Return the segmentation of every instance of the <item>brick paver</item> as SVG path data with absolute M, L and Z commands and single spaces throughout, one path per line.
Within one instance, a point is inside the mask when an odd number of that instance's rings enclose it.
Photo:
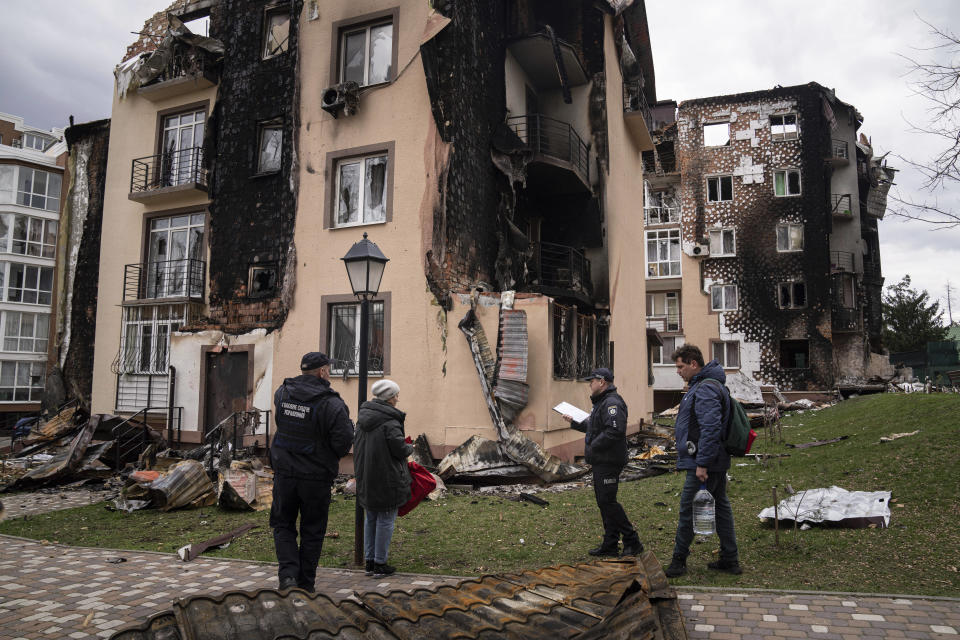
M 58 510 L 84 506 L 102 501 L 116 492 L 108 490 L 92 490 L 80 488 L 78 489 L 0 495 L 4 508 L 0 516 L 0 521 L 23 516 L 31 516 Z
M 169 608 L 171 600 L 197 594 L 276 587 L 276 564 L 201 557 L 189 563 L 181 562 L 175 555 L 48 545 L 9 536 L 0 536 L 0 638 L 9 640 L 51 638 L 107 638 L 119 628 Z M 960 639 L 960 599 L 945 599 L 757 591 L 696 590 L 681 587 L 677 588 L 689 638 L 716 640 L 782 638 L 840 639 L 897 638 Z M 353 591 L 411 589 L 456 583 L 458 578 L 404 573 L 376 580 L 354 570 L 322 569 L 318 572 L 317 589 L 335 599 L 348 598 Z M 124 562 L 109 562 L 124 557 Z

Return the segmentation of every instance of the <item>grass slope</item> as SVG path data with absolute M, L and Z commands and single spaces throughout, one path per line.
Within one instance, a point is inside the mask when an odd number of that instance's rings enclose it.
M 690 573 L 674 582 L 680 584 L 960 596 L 960 395 L 888 395 L 860 397 L 821 411 L 795 414 L 784 420 L 784 441 L 798 443 L 849 435 L 849 440 L 805 450 L 789 449 L 762 434 L 754 446 L 755 452 L 790 453 L 790 457 L 732 467 L 730 488 L 744 573 L 739 578 L 706 570 L 705 564 L 715 557 L 716 542 L 711 539 L 696 542 L 688 562 Z M 466 575 L 513 570 L 587 559 L 585 551 L 599 541 L 601 525 L 591 488 L 541 495 L 551 503 L 547 508 L 494 496 L 455 496 L 422 505 L 398 521 L 389 560 L 404 571 Z M 209 508 L 161 513 L 151 510 L 122 515 L 96 505 L 0 523 L 0 532 L 73 545 L 166 551 L 219 535 L 249 521 L 261 525 L 225 549 L 209 555 L 275 561 L 267 513 L 239 514 Z M 799 490 L 836 485 L 849 490 L 893 491 L 891 526 L 887 529 L 842 529 L 780 530 L 780 547 L 775 546 L 773 528 L 758 521 L 757 512 L 772 503 L 771 488 L 777 485 L 780 498 L 786 483 Z M 671 474 L 621 485 L 620 498 L 646 546 L 665 564 L 670 562 L 682 476 Z M 329 531 L 338 531 L 341 537 L 325 541 L 323 566 L 348 567 L 352 561 L 353 501 L 337 495 L 331 505 Z M 881 444 L 881 435 L 919 430 L 917 435 Z

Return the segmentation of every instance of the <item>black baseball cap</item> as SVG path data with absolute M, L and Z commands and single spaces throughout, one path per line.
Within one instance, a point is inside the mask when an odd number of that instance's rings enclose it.
M 604 380 L 608 382 L 613 382 L 614 378 L 613 373 L 610 369 L 606 368 L 597 368 L 592 370 L 590 374 L 584 378 L 584 381 L 588 381 L 594 379 L 600 379 Z
M 330 361 L 327 355 L 321 352 L 309 352 L 302 357 L 301 363 L 300 367 L 302 371 L 311 371 L 330 364 Z

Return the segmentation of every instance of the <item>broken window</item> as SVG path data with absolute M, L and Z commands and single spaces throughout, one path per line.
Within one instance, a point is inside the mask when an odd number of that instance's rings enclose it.
M 681 266 L 680 229 L 663 229 L 646 232 L 647 244 L 647 278 L 681 277 Z
M 647 327 L 654 328 L 661 332 L 674 332 L 680 330 L 680 292 L 674 292 L 647 293 L 646 298 L 646 309 Z
M 259 124 L 259 144 L 257 173 L 273 173 L 281 170 L 283 133 L 282 120 L 272 120 Z
M 735 231 L 733 228 L 725 228 L 721 229 L 711 229 L 709 232 L 710 252 L 710 256 L 714 257 L 733 256 L 736 254 Z
M 712 357 L 716 360 L 726 369 L 736 369 L 740 367 L 740 341 L 714 341 L 712 344 Z
M 836 290 L 834 294 L 836 298 L 837 306 L 844 309 L 856 309 L 856 296 L 855 275 L 848 273 L 834 274 Z
M 553 318 L 553 374 L 555 378 L 573 378 L 575 374 L 574 336 L 576 311 L 574 307 L 568 307 L 554 303 L 552 312 Z
M 809 340 L 784 340 L 780 342 L 780 367 L 787 369 L 804 369 L 809 367 Z
M 775 195 L 779 197 L 800 195 L 801 191 L 800 180 L 800 171 L 795 169 L 790 169 L 786 170 L 779 170 L 773 172 Z
M 49 314 L 38 314 L 13 311 L 3 311 L 3 351 L 13 352 L 46 353 L 48 344 L 49 322 Z
M 645 216 L 647 225 L 654 225 L 672 223 L 679 223 L 679 218 L 680 208 L 672 191 L 650 191 L 649 185 L 645 180 L 644 208 Z
M 595 366 L 594 355 L 595 357 L 594 345 L 595 317 L 581 314 L 577 314 L 577 366 L 576 377 L 581 378 L 586 377 Z
M 290 8 L 284 5 L 275 7 L 268 7 L 264 14 L 264 25 L 262 58 L 266 59 L 283 53 L 288 50 L 290 23 Z
M 783 224 L 778 224 L 776 229 L 777 239 L 777 248 L 778 252 L 795 252 L 803 250 L 804 229 L 802 224 L 785 223 Z
M 15 263 L 0 263 L 0 271 L 8 272 L 5 277 L 0 278 L 0 286 L 4 281 L 6 285 L 6 300 L 10 302 L 20 302 L 30 304 L 50 305 L 52 297 L 53 275 L 53 268 Z
M 611 355 L 610 357 L 611 346 L 609 340 L 609 317 L 605 317 L 601 316 L 598 320 L 596 326 L 595 351 L 595 361 L 596 367 L 603 367 L 612 368 Z
M 148 298 L 159 298 L 189 296 L 202 297 L 204 288 L 205 266 L 203 259 L 205 254 L 204 236 L 205 226 L 205 213 L 196 213 L 154 218 L 150 220 L 150 226 L 144 295 Z
M 771 135 L 771 139 L 775 141 L 794 140 L 798 138 L 798 133 L 797 118 L 796 114 L 785 114 L 783 115 L 774 115 L 770 117 Z
M 672 337 L 661 337 L 663 345 L 653 345 L 651 356 L 651 360 L 653 364 L 674 364 L 669 360 L 670 356 L 683 342 L 683 338 L 678 336 Z
M 200 181 L 199 176 L 202 166 L 202 149 L 205 127 L 205 110 L 201 109 L 165 116 L 163 122 L 161 158 L 161 173 L 160 186 L 165 187 Z
M 732 176 L 707 177 L 708 197 L 708 202 L 732 201 Z
M 0 364 L 0 402 L 21 401 L 41 401 L 44 387 L 45 362 L 3 361 Z
M 805 283 L 802 281 L 792 281 L 790 282 L 783 282 L 778 285 L 778 303 L 780 308 L 787 309 L 804 308 L 806 305 L 806 298 Z
M 358 375 L 359 369 L 361 303 L 330 304 L 329 309 L 330 325 L 328 329 L 331 361 L 331 373 L 353 375 Z M 367 368 L 370 375 L 384 375 L 385 338 L 384 301 L 372 301 L 369 305 L 369 323 Z
M 706 124 L 703 126 L 704 140 L 704 147 L 724 146 L 728 145 L 730 141 L 729 124 L 727 121 L 722 123 L 716 123 Z
M 336 209 L 334 225 L 338 227 L 382 222 L 386 221 L 388 155 L 384 153 L 375 155 L 338 160 L 336 167 Z
M 121 348 L 116 369 L 119 373 L 166 374 L 168 370 L 170 338 L 172 332 L 179 330 L 185 322 L 186 312 L 186 305 L 153 305 L 124 307 L 123 330 L 121 338 Z
M 6 214 L 0 214 L 0 251 L 9 251 L 13 253 L 38 257 L 53 258 L 56 244 L 58 224 L 57 220 L 47 220 L 20 215 Z
M 738 290 L 736 285 L 713 285 L 710 287 L 711 299 L 711 311 L 730 311 L 738 309 Z
M 24 167 L 18 167 L 19 177 L 17 184 L 17 204 L 29 207 L 51 211 L 58 211 L 62 178 L 60 174 Z
M 274 294 L 277 286 L 278 276 L 278 267 L 274 264 L 268 265 L 253 265 L 249 267 L 248 286 L 248 297 L 253 298 L 267 297 Z
M 340 82 L 354 81 L 361 86 L 378 84 L 390 81 L 393 61 L 393 22 L 390 20 L 342 30 L 340 37 Z

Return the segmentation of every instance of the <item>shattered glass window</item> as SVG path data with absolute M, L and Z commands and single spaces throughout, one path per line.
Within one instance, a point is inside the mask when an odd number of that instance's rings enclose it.
M 261 125 L 260 138 L 260 147 L 257 170 L 258 173 L 268 173 L 280 171 L 282 158 L 282 124 L 274 122 Z
M 366 26 L 343 32 L 341 36 L 340 53 L 341 66 L 340 71 L 340 82 L 355 81 L 361 86 L 377 84 L 390 81 L 392 72 L 393 50 L 393 23 L 389 22 Z
M 47 220 L 19 215 L 14 218 L 13 233 L 11 252 L 19 254 L 39 257 L 54 258 L 58 222 L 54 220 Z M 0 223 L 0 227 L 4 227 L 0 232 L 0 247 L 6 248 L 6 226 Z
M 800 195 L 800 174 L 799 170 L 782 170 L 774 172 L 774 185 L 775 195 L 780 197 L 789 196 Z
M 269 10 L 265 13 L 265 30 L 263 40 L 263 52 L 262 56 L 264 59 L 278 55 L 287 51 L 289 39 L 289 30 L 290 22 L 289 9 L 286 7 Z
M 163 147 L 160 162 L 160 186 L 173 186 L 198 181 L 202 163 L 201 149 L 203 142 L 205 122 L 205 110 L 196 110 L 183 113 L 170 115 L 164 118 Z
M 148 298 L 181 297 L 185 296 L 202 297 L 204 285 L 204 264 L 202 260 L 204 253 L 203 237 L 205 225 L 205 214 L 198 214 L 156 218 L 150 220 L 150 234 L 148 242 L 148 259 L 144 295 Z
M 359 333 L 361 303 L 330 304 L 330 324 L 329 331 L 330 341 L 331 373 L 352 375 L 359 373 L 360 331 Z M 372 301 L 369 308 L 369 326 L 367 367 L 370 374 L 382 374 L 384 367 L 385 342 L 384 301 Z
M 387 154 L 341 160 L 338 164 L 336 193 L 337 198 L 335 226 L 344 226 L 382 222 L 386 222 L 387 187 L 389 166 Z
M 803 251 L 803 224 L 779 224 L 776 229 L 777 237 L 777 250 L 781 252 Z
M 775 141 L 794 140 L 798 138 L 798 133 L 797 118 L 796 114 L 787 114 L 785 115 L 775 115 L 770 117 L 771 133 L 771 139 Z
M 805 282 L 801 281 L 794 281 L 792 282 L 786 282 L 778 284 L 778 298 L 779 306 L 785 309 L 804 308 L 806 304 Z
M 708 194 L 707 201 L 712 202 L 728 201 L 732 200 L 732 176 L 718 176 L 707 178 Z
M 714 285 L 710 287 L 711 299 L 711 311 L 730 311 L 738 309 L 738 290 L 736 285 Z
M 709 231 L 710 253 L 711 256 L 731 256 L 735 255 L 735 233 L 734 229 L 714 229 Z
M 7 401 L 39 401 L 42 397 L 44 386 L 44 372 L 45 362 L 3 361 L 0 364 L 0 402 Z

